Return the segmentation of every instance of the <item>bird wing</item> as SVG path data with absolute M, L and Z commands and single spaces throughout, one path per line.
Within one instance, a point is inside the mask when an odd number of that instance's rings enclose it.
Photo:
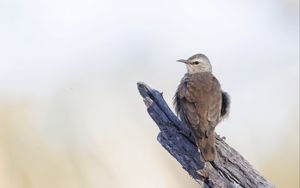
M 182 80 L 179 86 L 175 95 L 174 100 L 175 109 L 181 120 L 187 124 L 191 131 L 195 139 L 197 145 L 201 152 L 201 155 L 205 161 L 213 161 L 216 155 L 215 144 L 215 136 L 214 127 L 220 115 L 221 107 L 221 93 L 220 86 L 219 82 L 215 79 L 211 73 L 203 73 L 199 74 L 196 74 L 185 76 Z M 210 121 L 214 121 L 213 122 L 212 126 Z
M 204 136 L 206 131 L 208 130 L 208 121 L 207 117 L 208 111 L 208 102 L 210 90 L 211 78 L 211 74 L 205 74 L 203 73 L 201 74 L 186 75 L 182 80 L 178 88 L 174 98 L 174 104 L 177 114 L 183 122 L 187 124 L 190 128 L 195 137 L 199 138 Z
M 196 107 L 194 102 L 193 101 L 193 97 L 190 95 L 188 87 L 188 78 L 185 76 L 181 81 L 180 85 L 179 85 L 174 97 L 173 102 L 174 107 L 177 114 L 182 121 L 189 126 L 193 126 L 194 127 L 199 124 L 199 118 L 198 116 Z
M 222 101 L 222 93 L 220 84 L 218 80 L 214 77 L 212 77 L 211 87 L 209 100 L 208 119 L 208 120 L 213 127 L 215 127 L 219 120 L 221 115 Z

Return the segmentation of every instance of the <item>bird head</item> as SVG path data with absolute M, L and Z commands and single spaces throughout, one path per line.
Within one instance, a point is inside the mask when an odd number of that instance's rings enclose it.
M 186 60 L 182 59 L 176 61 L 180 62 L 185 63 L 187 68 L 188 73 L 191 74 L 203 72 L 212 72 L 212 68 L 209 59 L 203 54 L 197 54 L 192 56 Z

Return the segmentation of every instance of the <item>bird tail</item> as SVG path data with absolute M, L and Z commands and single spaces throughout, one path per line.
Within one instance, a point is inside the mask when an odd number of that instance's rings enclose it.
M 210 134 L 206 134 L 205 137 L 203 137 L 199 139 L 197 139 L 197 143 L 198 147 L 200 150 L 201 155 L 204 161 L 214 161 L 214 160 L 216 157 L 215 139 L 215 133 L 213 130 Z

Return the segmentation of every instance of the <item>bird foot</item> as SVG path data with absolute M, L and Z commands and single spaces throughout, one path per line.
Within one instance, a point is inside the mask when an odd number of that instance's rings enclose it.
M 207 164 L 208 163 L 204 162 L 204 167 L 201 169 L 199 169 L 196 171 L 198 174 L 199 175 L 205 179 L 208 179 L 209 175 L 209 173 L 207 169 Z
M 201 169 L 197 170 L 197 173 L 202 177 L 206 179 L 209 177 L 209 172 L 205 169 Z

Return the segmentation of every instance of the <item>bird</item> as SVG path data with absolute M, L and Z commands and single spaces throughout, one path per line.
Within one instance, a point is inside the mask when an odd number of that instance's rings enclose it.
M 213 75 L 210 60 L 203 54 L 199 53 L 192 56 L 186 60 L 184 58 L 176 61 L 186 64 L 187 72 L 181 80 L 174 97 L 173 102 L 175 110 L 181 121 L 183 121 L 189 128 L 195 140 L 200 155 L 205 162 L 215 161 L 216 155 L 216 150 L 215 145 L 216 137 L 215 128 L 218 123 L 228 116 L 230 105 L 230 97 L 227 92 L 222 91 L 221 86 L 217 78 Z

